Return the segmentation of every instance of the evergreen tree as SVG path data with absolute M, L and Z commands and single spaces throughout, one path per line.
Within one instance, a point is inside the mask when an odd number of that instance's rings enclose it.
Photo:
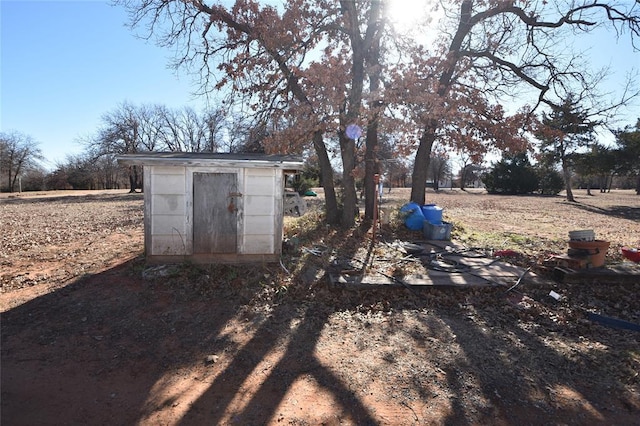
M 535 135 L 540 141 L 541 156 L 550 164 L 560 164 L 564 179 L 567 201 L 575 202 L 571 187 L 572 155 L 581 149 L 589 145 L 593 140 L 594 129 L 601 123 L 592 120 L 589 111 L 581 107 L 580 100 L 570 94 L 561 105 L 554 107 L 549 115 L 543 113 L 541 122 L 536 130 Z
M 488 173 L 482 178 L 488 192 L 494 194 L 507 194 L 511 195 L 532 193 L 538 189 L 539 180 L 535 170 L 531 164 L 526 153 L 525 152 L 513 155 L 505 154 L 499 162 L 495 163 Z
M 554 167 L 543 164 L 536 167 L 535 168 L 538 178 L 538 190 L 541 195 L 556 195 L 564 188 L 564 183 L 562 175 Z
M 620 148 L 617 150 L 618 156 L 618 161 L 621 167 L 621 172 L 628 175 L 632 175 L 636 177 L 636 194 L 640 196 L 640 119 L 638 119 L 635 126 L 635 130 L 629 127 L 625 129 L 616 132 L 616 140 Z

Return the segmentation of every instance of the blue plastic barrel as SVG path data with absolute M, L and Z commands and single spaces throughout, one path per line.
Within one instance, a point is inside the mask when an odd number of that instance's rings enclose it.
M 432 224 L 438 225 L 442 224 L 442 219 L 443 209 L 434 204 L 427 204 L 422 207 L 422 212 L 425 220 Z
M 400 211 L 406 214 L 406 217 L 404 221 L 406 227 L 412 230 L 422 230 L 424 225 L 424 221 L 425 219 L 422 210 L 418 204 L 411 202 L 401 207 Z

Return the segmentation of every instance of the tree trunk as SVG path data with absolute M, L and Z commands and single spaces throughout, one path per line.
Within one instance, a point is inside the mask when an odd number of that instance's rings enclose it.
M 10 162 L 8 170 L 9 184 L 9 192 L 11 193 L 15 192 L 16 183 L 21 172 L 22 165 L 22 161 L 18 159 L 18 160 L 13 159 L 16 157 L 10 156 Z
M 636 195 L 640 195 L 640 173 L 637 178 L 636 185 Z
M 438 128 L 438 120 L 431 118 L 425 126 L 423 135 L 421 136 L 419 146 L 416 155 L 412 177 L 412 182 L 411 201 L 424 206 L 427 169 L 429 164 L 430 156 L 433 144 L 436 138 L 436 132 Z M 472 28 L 471 20 L 471 16 L 473 4 L 473 0 L 463 0 L 460 6 L 460 19 L 458 27 L 449 47 L 449 60 L 439 79 L 439 86 L 437 92 L 438 97 L 443 100 L 452 83 L 455 69 L 458 62 L 463 41 Z
M 11 168 L 9 168 L 8 179 L 8 189 L 10 193 L 13 193 L 14 191 L 15 181 L 15 177 L 12 176 L 12 172 Z
M 140 190 L 141 193 L 144 193 L 144 176 L 143 169 L 144 171 L 144 166 L 139 166 L 138 173 L 137 172 L 138 180 L 138 185 L 137 185 Z
M 607 192 L 608 193 L 610 193 L 614 177 L 614 174 L 612 174 L 608 177 Z
M 568 164 L 564 161 L 562 163 L 562 170 L 565 183 L 566 195 L 566 200 L 570 202 L 575 202 L 575 199 L 572 192 L 571 183 L 571 175 Z
M 365 177 L 364 181 L 365 197 L 365 219 L 369 221 L 373 221 L 378 189 L 374 177 L 380 173 L 380 167 L 377 161 L 377 156 L 379 141 L 378 135 L 379 127 L 379 118 L 383 102 L 381 99 L 373 99 L 370 118 L 367 125 L 365 159 Z M 367 71 L 369 78 L 369 93 L 374 94 L 379 93 L 381 75 L 380 56 L 380 43 L 381 31 L 376 31 L 376 35 L 366 52 L 366 57 Z M 378 19 L 374 13 L 379 14 L 383 13 L 379 2 L 377 5 L 373 5 L 371 19 L 376 20 Z
M 339 133 L 343 168 L 343 176 L 342 180 L 343 192 L 343 207 L 341 225 L 347 228 L 351 227 L 355 224 L 355 220 L 357 212 L 357 194 L 353 172 L 355 169 L 355 141 L 347 137 L 343 131 Z
M 410 200 L 421 206 L 425 204 L 425 192 L 428 168 L 432 147 L 435 140 L 435 130 L 436 124 L 434 120 L 425 130 L 420 139 L 418 148 L 415 159 L 414 168 L 412 174 L 411 195 Z
M 374 66 L 378 63 L 379 50 L 380 22 L 382 7 L 382 2 L 372 2 L 366 23 L 359 21 L 358 7 L 354 1 L 341 0 L 340 4 L 345 20 L 345 26 L 352 49 L 351 84 L 346 101 L 346 104 L 340 119 L 341 130 L 339 134 L 343 168 L 343 200 L 342 225 L 349 228 L 354 225 L 357 212 L 357 193 L 353 174 L 356 164 L 356 158 L 355 141 L 346 137 L 344 130 L 347 125 L 356 124 L 362 121 L 360 117 L 361 112 L 365 75 L 365 61 Z M 373 85 L 378 84 L 375 69 L 370 76 Z M 364 183 L 369 186 L 373 185 L 373 174 Z M 362 24 L 366 24 L 366 30 L 363 38 L 361 32 Z M 377 138 L 372 143 L 377 143 Z
M 465 184 L 467 172 L 467 168 L 465 167 L 463 167 L 460 172 L 460 188 L 463 192 L 465 189 Z
M 130 193 L 135 193 L 137 188 L 138 176 L 137 166 L 131 166 L 129 169 Z
M 313 136 L 313 142 L 316 154 L 318 157 L 321 175 L 321 184 L 324 190 L 325 196 L 326 221 L 330 224 L 337 224 L 339 220 L 338 207 L 333 176 L 333 169 L 323 140 L 323 136 L 320 131 L 316 131 Z

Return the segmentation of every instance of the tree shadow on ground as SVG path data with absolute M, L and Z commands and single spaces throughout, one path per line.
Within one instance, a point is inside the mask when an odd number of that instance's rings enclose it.
M 563 336 L 562 326 L 545 329 L 544 322 L 530 331 L 516 323 L 496 323 L 496 318 L 488 311 L 482 313 L 480 308 L 480 320 L 472 321 L 445 315 L 441 317 L 450 332 L 454 333 L 457 341 L 464 353 L 458 364 L 449 366 L 447 373 L 450 387 L 459 395 L 469 392 L 468 383 L 477 384 L 478 399 L 477 414 L 471 418 L 469 407 L 459 403 L 462 398 L 453 398 L 453 411 L 445 423 L 453 425 L 476 424 L 478 417 L 483 422 L 489 422 L 493 419 L 505 419 L 509 424 L 528 423 L 534 418 L 536 424 L 614 424 L 617 414 L 624 413 L 631 418 L 636 410 L 633 400 L 622 386 L 616 385 L 614 390 L 602 377 L 602 366 L 606 361 L 608 348 L 581 353 L 574 351 L 562 351 L 549 345 L 547 336 L 559 337 L 569 342 L 573 339 L 569 335 Z M 631 333 L 619 333 L 622 339 L 629 338 Z M 536 359 L 534 370 L 528 360 Z M 609 398 L 613 392 L 620 398 Z
M 145 261 L 137 258 L 101 273 L 83 277 L 68 285 L 2 313 L 2 424 L 134 424 L 147 409 L 147 399 L 154 385 L 169 370 L 187 364 L 198 362 L 196 348 L 210 340 L 235 314 L 234 306 L 230 306 L 222 301 L 194 302 L 189 295 L 193 290 L 186 289 L 183 293 L 167 287 L 161 280 L 145 281 L 139 276 Z M 225 341 L 214 341 L 215 345 L 225 346 Z M 215 315 L 207 315 L 210 309 L 215 309 Z
M 413 292 L 402 289 L 356 293 L 328 287 L 326 277 L 310 283 L 304 270 L 314 267 L 313 256 L 291 276 L 291 286 L 263 304 L 255 299 L 269 287 L 274 270 L 262 265 L 196 267 L 188 264 L 169 267 L 148 281 L 141 279 L 144 261 L 136 259 L 99 274 L 86 277 L 2 314 L 2 424 L 160 424 L 159 413 L 176 410 L 169 423 L 192 424 L 277 424 L 280 408 L 299 379 L 310 379 L 332 402 L 333 418 L 319 420 L 360 424 L 380 424 L 397 420 L 382 417 L 370 403 L 373 397 L 379 406 L 415 407 L 405 422 L 453 424 L 511 423 L 524 422 L 580 424 L 611 423 L 638 408 L 625 390 L 598 378 L 608 351 L 617 350 L 615 340 L 607 340 L 608 348 L 582 353 L 553 349 L 545 339 L 559 335 L 568 341 L 579 336 L 596 341 L 610 331 L 582 329 L 572 333 L 548 320 L 512 321 L 509 303 L 496 303 L 503 290 L 483 289 L 472 292 L 431 289 Z M 340 365 L 328 365 L 320 358 L 326 353 L 324 333 L 333 317 L 346 312 L 371 312 L 374 306 L 381 306 L 382 321 L 368 322 L 353 314 L 354 328 L 340 330 L 345 347 L 330 346 L 333 358 L 348 361 Z M 355 258 L 357 247 L 366 246 L 366 234 L 335 236 L 332 248 L 343 259 Z M 553 403 L 564 388 L 581 397 L 586 404 Z M 607 407 L 606 392 L 620 392 L 620 400 L 629 399 L 628 406 Z M 202 373 L 202 365 L 210 354 L 225 358 L 224 366 L 211 365 L 211 373 Z M 374 357 L 384 360 L 389 370 L 368 371 L 367 361 Z M 621 344 L 631 345 L 637 337 L 630 332 L 614 332 Z M 282 420 L 303 425 L 314 414 L 302 412 L 296 417 Z M 372 396 L 364 391 L 380 381 L 383 392 Z M 247 381 L 258 373 L 265 377 L 252 388 Z M 234 331 L 245 330 L 246 340 L 234 339 Z M 199 392 L 188 394 L 197 383 Z
M 154 413 L 175 403 L 176 398 L 158 400 L 151 397 L 168 376 L 201 364 L 208 354 L 233 353 L 231 362 L 210 389 L 223 389 L 222 394 L 212 394 L 216 401 L 212 407 L 204 396 L 188 410 L 183 422 L 215 424 L 249 373 L 285 337 L 291 342 L 275 371 L 289 371 L 276 375 L 278 384 L 267 382 L 265 387 L 252 400 L 261 407 L 236 418 L 249 418 L 249 424 L 266 421 L 276 408 L 277 402 L 295 378 L 289 369 L 298 368 L 296 375 L 310 372 L 342 401 L 349 401 L 345 408 L 348 416 L 366 424 L 375 423 L 369 413 L 330 371 L 320 364 L 307 361 L 306 354 L 313 352 L 314 342 L 331 310 L 314 313 L 312 321 L 305 320 L 305 311 L 288 304 L 277 304 L 267 316 L 245 309 L 263 284 L 258 282 L 260 276 L 273 272 L 259 265 L 251 265 L 252 273 L 245 268 L 220 266 L 207 269 L 186 264 L 156 269 L 160 274 L 149 280 L 140 279 L 145 260 L 138 258 L 98 274 L 85 276 L 63 287 L 2 313 L 2 420 L 8 424 L 129 424 L 152 421 Z M 241 327 L 244 321 L 256 327 L 254 337 L 241 346 L 224 331 L 230 327 Z M 298 330 L 284 337 L 281 326 L 288 331 L 293 321 L 301 321 Z
M 588 212 L 625 219 L 636 221 L 640 221 L 640 207 L 622 206 L 612 206 L 605 208 L 595 206 L 583 203 L 571 203 L 567 204 L 573 208 L 584 210 Z
M 341 296 L 336 304 L 306 303 L 296 316 L 284 305 L 278 306 L 226 370 L 212 381 L 207 390 L 191 406 L 180 424 L 196 424 L 205 419 L 213 423 L 229 421 L 240 424 L 266 424 L 278 418 L 278 411 L 297 380 L 310 377 L 335 403 L 335 418 L 350 424 L 385 424 L 363 390 L 372 382 L 346 378 L 335 371 L 340 367 L 324 365 L 319 355 L 322 351 L 323 330 L 337 312 L 355 311 L 364 306 L 388 303 L 388 310 L 402 316 L 409 312 L 423 317 L 424 323 L 421 327 L 404 329 L 393 321 L 387 327 L 388 337 L 399 334 L 402 340 L 419 349 L 418 359 L 438 365 L 445 371 L 448 391 L 451 395 L 442 417 L 434 417 L 439 424 L 471 424 L 499 422 L 526 422 L 534 418 L 542 423 L 562 421 L 567 424 L 606 423 L 615 416 L 615 410 L 634 410 L 635 400 L 627 395 L 622 387 L 615 387 L 621 393 L 612 414 L 600 394 L 611 384 L 596 384 L 598 367 L 604 359 L 597 353 L 579 354 L 554 350 L 545 341 L 547 320 L 529 330 L 516 322 L 510 323 L 500 319 L 499 311 L 466 305 L 461 308 L 459 300 L 465 300 L 464 292 L 443 297 L 454 303 L 441 305 L 440 293 L 450 290 L 429 289 L 424 297 L 402 289 L 387 291 L 366 291 L 350 296 L 338 289 L 333 289 Z M 392 405 L 402 405 L 411 408 L 412 402 L 425 408 L 433 391 L 432 384 L 416 371 L 402 373 L 406 376 L 397 383 L 387 382 L 389 375 L 375 379 L 385 381 L 388 393 L 377 396 Z M 240 408 L 232 413 L 227 412 L 230 406 L 237 406 L 238 395 L 248 392 L 244 381 L 261 367 L 261 363 L 281 343 L 283 356 L 263 373 L 267 375 L 262 384 L 243 400 Z M 350 347 L 358 350 L 335 353 L 335 357 L 353 361 L 354 377 L 365 357 L 380 356 L 392 366 L 403 361 L 394 351 L 366 353 L 367 343 L 359 341 Z M 450 359 L 438 359 L 429 344 L 434 339 L 450 340 L 461 351 L 452 363 Z M 565 404 L 560 402 L 550 404 L 556 394 L 566 389 L 584 399 L 586 403 Z M 344 240 L 342 246 L 336 246 L 344 259 L 355 255 L 353 240 Z M 419 410 L 413 412 L 416 422 L 429 418 L 429 414 Z M 524 360 L 534 357 L 537 361 L 535 365 L 549 370 L 531 369 Z M 491 289 L 487 299 L 504 296 L 503 290 Z M 301 413 L 300 418 L 287 420 L 304 424 L 310 413 Z M 278 329 L 286 335 L 274 333 L 273 324 L 294 324 Z M 361 337 L 346 334 L 344 338 L 360 341 Z M 553 333 L 562 333 L 561 329 L 550 327 Z M 402 388 L 400 395 L 391 390 Z M 505 298 L 503 309 L 509 309 Z M 476 317 L 469 321 L 470 311 Z M 430 310 L 428 316 L 419 313 Z M 623 339 L 631 336 L 623 332 Z M 467 393 L 476 393 L 470 399 Z

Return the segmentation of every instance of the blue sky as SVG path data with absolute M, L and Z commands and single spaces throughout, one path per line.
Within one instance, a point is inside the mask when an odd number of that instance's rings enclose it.
M 113 7 L 102 1 L 58 1 L 2 0 L 0 4 L 1 22 L 0 127 L 1 131 L 16 130 L 31 136 L 38 142 L 50 168 L 70 154 L 77 154 L 84 150 L 77 140 L 94 133 L 100 124 L 100 117 L 126 100 L 136 105 L 158 103 L 177 108 L 190 105 L 199 110 L 204 106 L 204 100 L 194 99 L 191 94 L 194 90 L 193 81 L 188 75 L 176 75 L 174 70 L 168 68 L 172 52 L 135 37 L 133 32 L 125 26 L 127 15 L 121 7 Z
M 106 1 L 0 0 L 0 131 L 16 130 L 31 136 L 38 142 L 46 160 L 45 167 L 53 168 L 57 162 L 63 162 L 67 155 L 81 153 L 83 149 L 78 140 L 94 133 L 100 125 L 101 116 L 126 101 L 137 105 L 159 103 L 174 109 L 189 105 L 199 110 L 205 106 L 205 100 L 192 97 L 194 89 L 192 77 L 183 72 L 178 75 L 168 67 L 173 51 L 155 46 L 153 42 L 140 39 L 126 26 L 127 16 L 122 7 L 112 7 Z M 604 34 L 600 32 L 583 39 L 581 46 L 590 49 L 590 61 L 598 66 L 611 64 L 613 72 L 608 81 L 610 90 L 617 90 L 626 72 L 634 66 L 640 69 L 640 53 L 632 51 L 628 36 L 617 44 L 612 33 Z M 639 108 L 625 115 L 619 126 L 635 123 Z

